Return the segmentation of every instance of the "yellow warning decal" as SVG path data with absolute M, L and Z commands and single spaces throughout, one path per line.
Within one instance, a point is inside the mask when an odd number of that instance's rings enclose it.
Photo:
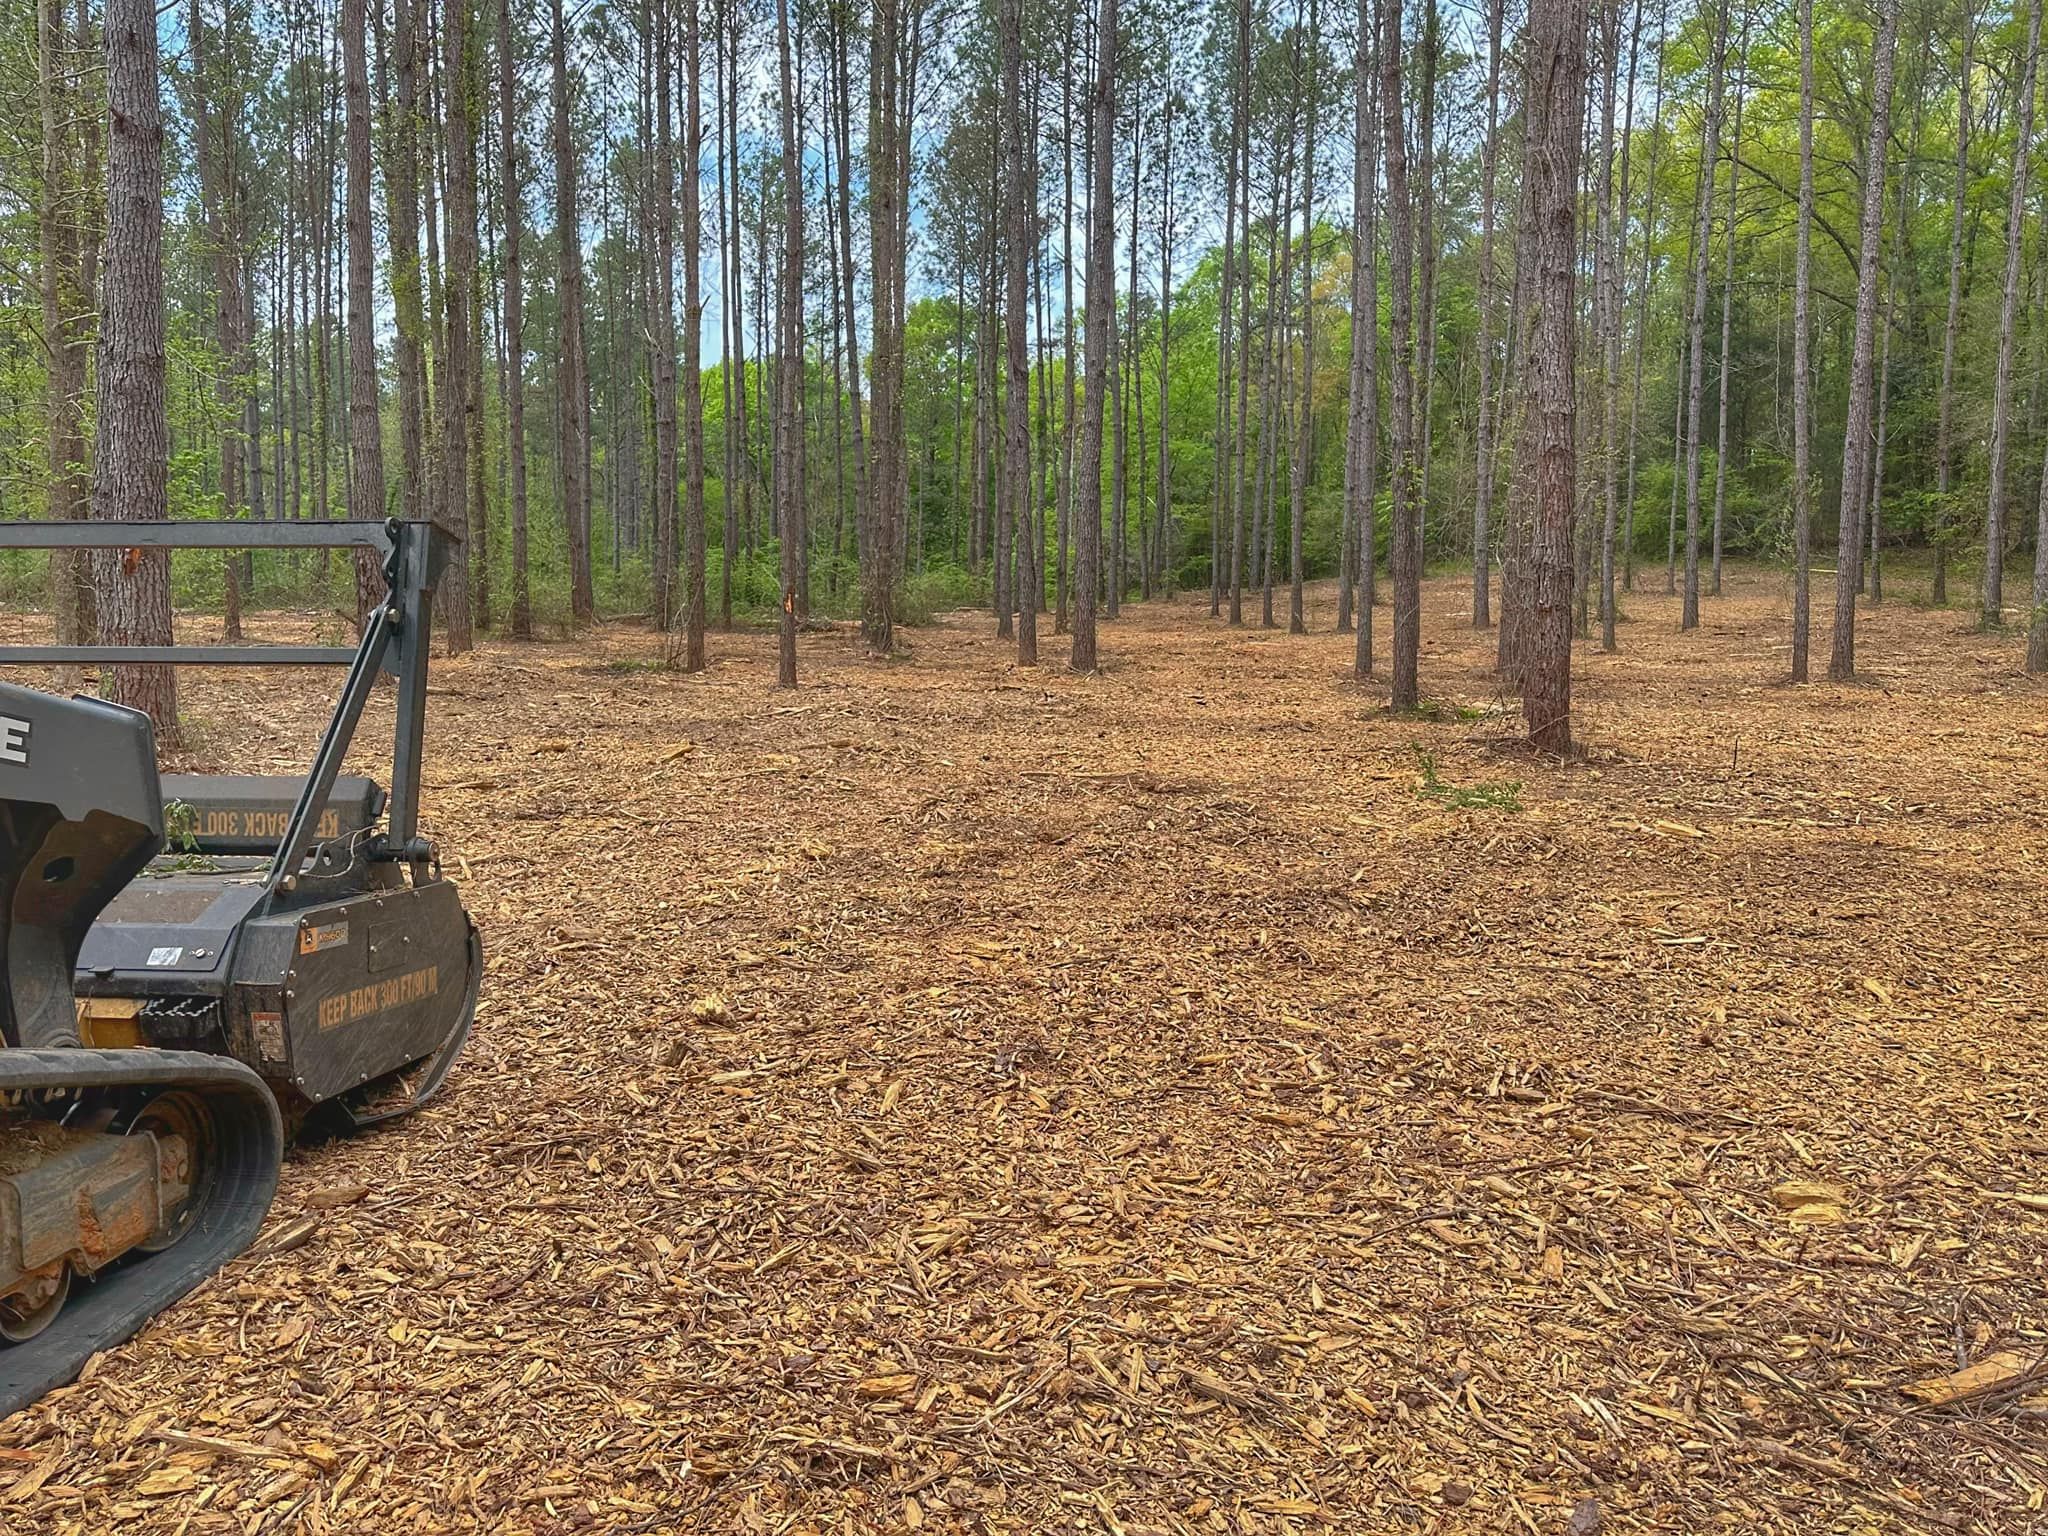
M 208 809 L 196 813 L 188 830 L 194 837 L 202 839 L 213 838 L 255 840 L 282 840 L 292 816 L 289 810 Z M 331 805 L 319 816 L 314 832 L 316 840 L 331 840 L 340 834 L 339 813 Z
M 325 1030 L 356 1022 L 373 1015 L 436 995 L 438 991 L 438 966 L 429 966 L 408 973 L 341 992 L 320 1000 L 318 1007 L 318 1029 Z

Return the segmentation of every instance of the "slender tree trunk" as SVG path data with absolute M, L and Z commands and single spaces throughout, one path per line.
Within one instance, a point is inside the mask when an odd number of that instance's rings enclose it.
M 428 341 L 420 251 L 419 173 L 419 127 L 416 66 L 418 47 L 410 0 L 394 0 L 394 33 L 390 73 L 396 76 L 397 101 L 394 108 L 382 64 L 381 4 L 374 9 L 379 29 L 381 111 L 384 119 L 385 177 L 390 253 L 390 280 L 395 321 L 394 354 L 397 366 L 402 480 L 399 509 L 409 521 L 428 516 L 429 498 L 426 487 L 426 421 L 430 412 L 425 357 Z
M 1076 466 L 1075 607 L 1070 667 L 1080 673 L 1094 672 L 1097 664 L 1096 592 L 1101 576 L 1101 480 L 1105 397 L 1108 385 L 1110 332 L 1116 324 L 1115 287 L 1114 132 L 1116 111 L 1115 74 L 1117 58 L 1118 0 L 1101 0 L 1096 33 L 1096 74 L 1089 105 L 1092 120 L 1087 260 L 1084 404 Z
M 778 330 L 776 436 L 776 509 L 779 531 L 782 592 L 778 655 L 778 687 L 797 686 L 797 615 L 803 491 L 800 462 L 803 415 L 802 365 L 804 353 L 803 304 L 803 232 L 804 210 L 801 146 L 797 127 L 797 100 L 792 78 L 792 45 L 788 0 L 777 0 L 776 18 L 784 214 L 782 269 L 777 306 Z
M 1685 397 L 1686 431 L 1685 480 L 1685 580 L 1681 627 L 1688 631 L 1699 626 L 1699 535 L 1701 451 L 1701 410 L 1703 387 L 1705 319 L 1709 300 L 1708 278 L 1716 170 L 1719 161 L 1728 21 L 1726 0 L 1717 0 L 1711 47 L 1708 92 L 1693 244 L 1692 297 L 1689 337 L 1690 354 Z
M 1936 606 L 1946 606 L 1949 545 L 1954 533 L 1951 496 L 1953 471 L 1953 394 L 1963 305 L 1965 217 L 1969 190 L 1969 151 L 1972 122 L 1971 83 L 1977 17 L 1974 2 L 1964 6 L 1962 48 L 1957 80 L 1956 166 L 1952 199 L 1948 270 L 1948 296 L 1943 342 L 1937 425 L 1936 460 L 1937 505 L 1935 514 L 1932 600 Z
M 1235 145 L 1235 86 L 1233 82 L 1231 138 L 1225 154 L 1224 191 L 1224 235 L 1220 278 L 1217 393 L 1210 537 L 1211 617 L 1221 617 L 1226 578 L 1223 551 L 1226 506 L 1230 506 L 1230 400 L 1233 369 L 1239 365 L 1232 351 L 1232 328 L 1236 291 L 1236 243 L 1237 159 Z M 1348 619 L 1350 596 L 1348 579 L 1340 588 L 1340 629 Z
M 240 329 L 244 306 L 239 252 L 230 238 L 223 210 L 233 173 L 224 124 L 213 123 L 209 98 L 222 87 L 218 74 L 208 64 L 206 31 L 202 7 L 194 0 L 188 11 L 188 48 L 191 67 L 189 100 L 197 152 L 202 208 L 214 282 L 215 324 L 221 368 L 215 385 L 226 422 L 235 420 L 245 359 Z M 222 431 L 219 454 L 224 517 L 239 519 L 246 495 L 240 432 L 230 425 Z M 241 639 L 241 551 L 228 551 L 223 556 L 224 638 L 230 642 Z
M 1749 21 L 1746 15 L 1736 54 L 1737 79 L 1729 158 L 1728 199 L 1724 236 L 1724 266 L 1721 301 L 1721 325 L 1717 440 L 1709 595 L 1721 596 L 1723 581 L 1724 530 L 1728 476 L 1729 420 L 1732 362 L 1732 322 L 1736 264 L 1735 244 L 1739 218 L 1738 189 L 1742 147 L 1742 123 L 1747 84 L 1748 38 Z
M 499 94 L 504 211 L 503 335 L 506 354 L 505 389 L 506 431 L 511 527 L 512 602 L 510 632 L 515 641 L 534 638 L 529 563 L 528 490 L 525 432 L 522 247 L 525 184 L 518 135 L 516 89 L 517 62 L 511 16 L 511 0 L 498 0 Z
M 1615 548 L 1619 515 L 1619 409 L 1624 286 L 1622 270 L 1626 260 L 1634 104 L 1642 18 L 1638 2 L 1631 29 L 1620 152 L 1620 173 L 1616 199 L 1612 203 L 1603 190 L 1602 209 L 1612 209 L 1607 276 L 1604 310 L 1606 323 L 1603 404 L 1603 487 L 1605 500 L 1600 553 L 1600 608 L 1603 650 L 1612 653 L 1618 648 L 1616 631 Z M 1612 65 L 1603 108 L 1606 124 L 1611 131 L 1614 101 Z M 1618 51 L 1619 0 L 1613 0 L 1610 12 L 1613 50 Z M 1605 156 L 1601 173 L 1606 176 Z
M 1355 679 L 1363 681 L 1374 675 L 1373 640 L 1377 545 L 1375 473 L 1379 424 L 1378 417 L 1377 142 L 1373 95 L 1372 0 L 1358 0 L 1354 76 L 1354 185 L 1353 189 L 1352 364 L 1347 445 L 1347 495 L 1356 529 L 1355 554 L 1359 587 L 1353 662 Z
M 907 428 L 904 397 L 908 195 L 911 170 L 909 154 L 911 90 L 904 78 L 906 0 L 875 0 L 870 27 L 868 163 L 873 351 L 870 369 L 872 431 L 867 498 L 870 525 L 862 539 L 862 634 L 870 655 L 887 656 L 894 648 L 895 592 L 907 498 Z
M 443 78 L 444 208 L 447 228 L 443 323 L 445 355 L 441 372 L 442 433 L 440 442 L 442 477 L 441 509 L 444 523 L 458 538 L 437 594 L 449 653 L 458 654 L 473 648 L 467 509 L 470 479 L 470 374 L 478 364 L 473 352 L 471 285 L 477 274 L 474 127 L 470 115 L 468 54 L 471 26 L 468 0 L 447 0 L 442 20 Z
M 375 238 L 371 182 L 372 158 L 368 72 L 368 0 L 345 0 L 341 24 L 344 62 L 347 154 L 348 330 L 350 371 L 349 432 L 352 469 L 350 517 L 372 522 L 386 515 L 382 440 L 381 391 L 376 351 L 374 294 Z M 374 551 L 356 551 L 355 584 L 359 626 L 383 594 L 383 576 Z
M 1879 296 L 1880 259 L 1895 48 L 1901 0 L 1879 0 L 1879 27 L 1873 53 L 1872 116 L 1864 170 L 1855 330 L 1852 348 L 1837 552 L 1836 606 L 1829 669 L 1831 681 L 1848 681 L 1854 676 L 1854 637 L 1856 602 L 1860 582 L 1862 515 L 1869 488 L 1870 441 L 1873 410 L 1873 358 Z
M 703 49 L 697 0 L 682 0 L 685 80 L 682 171 L 683 280 L 682 395 L 684 466 L 684 670 L 701 672 L 706 664 L 707 593 L 706 470 L 705 428 L 702 386 L 702 257 L 701 164 L 703 144 Z
M 672 32 L 667 0 L 643 0 L 644 45 L 652 50 L 653 110 L 650 202 L 652 243 L 651 287 L 648 325 L 655 450 L 653 590 L 657 624 L 664 630 L 674 629 L 680 616 L 674 582 L 679 568 L 677 379 L 674 275 L 676 226 Z
M 1249 140 L 1251 76 L 1251 0 L 1238 0 L 1235 23 L 1236 65 L 1231 81 L 1233 137 L 1231 151 L 1237 163 L 1236 183 L 1240 198 L 1240 227 L 1243 233 L 1242 290 L 1236 358 L 1238 371 L 1236 417 L 1231 453 L 1232 538 L 1229 624 L 1242 625 L 1248 474 L 1247 453 L 1252 324 L 1251 241 L 1252 236 Z
M 1383 0 L 1381 71 L 1390 243 L 1390 342 L 1393 376 L 1389 387 L 1393 404 L 1391 486 L 1392 500 L 1393 664 L 1390 706 L 1397 711 L 1413 709 L 1418 702 L 1421 601 L 1421 532 L 1414 459 L 1414 352 L 1412 293 L 1414 262 L 1405 124 L 1401 98 L 1402 0 Z
M 2015 104 L 2016 130 L 2005 237 L 2005 261 L 1989 451 L 1985 557 L 1983 569 L 1981 627 L 1993 630 L 2003 624 L 2003 567 L 2005 542 L 2007 465 L 2011 452 L 2012 378 L 2019 323 L 2020 276 L 2035 113 L 2035 88 L 2043 11 L 2042 0 L 2034 0 L 2028 8 L 2027 32 L 2022 56 L 2020 82 Z
M 1791 651 L 1791 681 L 1801 684 L 1809 680 L 1811 529 L 1812 520 L 1810 302 L 1811 228 L 1814 203 L 1813 141 L 1814 72 L 1813 47 L 1813 0 L 1799 0 L 1800 70 L 1799 138 L 1800 164 L 1795 257 L 1793 399 L 1794 437 L 1793 499 L 1794 513 L 1794 606 Z
M 1435 353 L 1437 321 L 1437 238 L 1434 215 L 1438 192 L 1435 118 L 1439 61 L 1442 48 L 1437 0 L 1425 0 L 1423 30 L 1420 47 L 1422 73 L 1417 132 L 1421 193 L 1414 200 L 1418 262 L 1417 324 L 1415 346 L 1416 517 L 1419 567 L 1427 561 L 1433 440 Z
M 1172 270 L 1175 211 L 1173 193 L 1174 102 L 1173 59 L 1169 54 L 1162 92 L 1162 135 L 1160 237 L 1157 500 L 1155 509 L 1153 574 L 1164 599 L 1172 600 L 1175 584 L 1170 568 L 1177 525 L 1172 513 L 1170 407 L 1170 351 L 1172 308 Z
M 75 521 L 87 516 L 91 492 L 82 414 L 90 339 L 87 318 L 93 303 L 87 273 L 88 227 L 97 216 L 85 207 L 97 198 L 80 140 L 77 70 L 61 0 L 38 0 L 38 77 L 43 156 L 38 216 L 42 328 L 49 359 L 46 374 L 47 513 L 52 520 Z M 89 645 L 96 631 L 92 561 L 87 550 L 60 550 L 52 552 L 49 582 L 58 645 Z M 61 691 L 77 688 L 79 669 L 66 667 L 58 672 Z
M 590 508 L 590 386 L 586 336 L 578 155 L 571 125 L 564 0 L 551 0 L 551 110 L 556 189 L 555 223 L 558 299 L 560 314 L 563 515 L 570 566 L 571 617 L 579 625 L 591 622 L 595 614 L 592 568 Z
M 1659 154 L 1663 138 L 1661 114 L 1664 78 L 1664 56 L 1668 18 L 1668 0 L 1660 8 L 1656 79 L 1650 126 L 1650 150 L 1646 189 L 1642 262 L 1633 350 L 1631 400 L 1626 441 L 1627 464 L 1623 500 L 1623 589 L 1634 590 L 1636 479 L 1638 456 L 1638 424 L 1642 392 L 1644 350 L 1648 331 L 1648 306 L 1656 268 L 1655 249 Z
M 1527 35 L 1528 86 L 1524 109 L 1523 201 L 1529 219 L 1521 235 L 1531 246 L 1528 268 L 1533 302 L 1527 306 L 1518 454 L 1528 465 L 1518 476 L 1534 487 L 1536 503 L 1531 547 L 1526 661 L 1520 669 L 1524 715 L 1533 747 L 1558 754 L 1570 750 L 1572 536 L 1575 484 L 1575 201 L 1580 169 L 1587 18 L 1586 0 L 1531 0 Z
M 169 451 L 163 263 L 164 131 L 159 93 L 156 13 L 149 0 L 108 0 L 104 15 L 109 128 L 106 159 L 106 240 L 99 329 L 92 518 L 103 521 L 159 522 L 166 520 Z M 93 552 L 102 641 L 112 645 L 167 645 L 173 638 L 168 552 L 147 550 Z M 175 670 L 168 666 L 123 664 L 101 669 L 104 696 L 148 714 L 161 749 L 180 743 Z
M 1308 61 L 1304 90 L 1305 112 L 1302 279 L 1303 309 L 1298 435 L 1290 488 L 1290 634 L 1307 633 L 1305 618 L 1303 525 L 1306 517 L 1306 493 L 1314 446 L 1314 248 L 1316 129 L 1319 112 L 1318 44 L 1307 49 Z M 1317 0 L 1309 0 L 1308 38 L 1319 39 Z
M 1028 506 L 1032 487 L 1029 426 L 1031 385 L 1027 335 L 1028 265 L 1036 188 L 1026 152 L 1021 80 L 1022 40 L 1022 0 L 1000 0 L 1002 131 L 1005 172 L 1005 356 L 1006 360 L 1004 477 L 1007 483 L 1007 523 L 1013 524 L 1018 547 L 1017 663 L 1022 666 L 1037 665 L 1036 594 L 1029 590 L 1034 565 L 1029 551 L 1031 520 Z
M 1495 228 L 1497 173 L 1499 149 L 1499 106 L 1504 0 L 1487 0 L 1487 58 L 1486 125 L 1481 147 L 1480 255 L 1477 282 L 1477 352 L 1478 382 L 1473 540 L 1472 627 L 1483 630 L 1491 625 L 1492 506 L 1495 487 L 1496 418 L 1491 328 L 1495 296 Z

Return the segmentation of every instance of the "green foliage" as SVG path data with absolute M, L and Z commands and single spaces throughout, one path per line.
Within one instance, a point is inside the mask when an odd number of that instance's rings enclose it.
M 1519 781 L 1504 781 L 1464 787 L 1448 784 L 1439 777 L 1434 754 L 1417 745 L 1416 751 L 1420 781 L 1417 787 L 1417 796 L 1454 809 L 1485 809 L 1511 813 L 1521 810 L 1519 795 L 1522 785 Z

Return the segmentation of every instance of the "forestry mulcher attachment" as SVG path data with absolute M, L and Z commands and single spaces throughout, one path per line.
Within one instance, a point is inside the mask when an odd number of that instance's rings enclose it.
M 381 553 L 388 591 L 354 648 L 276 646 L 2 647 L 0 664 L 346 665 L 342 695 L 305 778 L 159 775 L 148 718 L 120 706 L 0 684 L 0 1051 L 0 1416 L 72 1378 L 93 1353 L 118 1343 L 249 1245 L 272 1201 L 287 1136 L 314 1113 L 357 1128 L 411 1111 L 438 1090 L 470 1029 L 481 972 L 480 942 L 418 821 L 430 606 L 444 545 L 430 524 L 391 523 L 0 524 L 0 548 L 370 548 Z M 379 673 L 396 677 L 390 789 L 340 771 Z

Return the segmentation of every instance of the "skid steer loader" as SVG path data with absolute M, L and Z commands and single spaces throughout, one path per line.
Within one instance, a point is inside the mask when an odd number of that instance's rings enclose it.
M 157 663 L 256 666 L 321 663 L 347 666 L 339 701 L 305 778 L 159 775 L 148 718 L 116 705 L 0 683 L 0 1307 L 0 1416 L 72 1378 L 92 1354 L 120 1342 L 251 1244 L 272 1200 L 287 1139 L 314 1113 L 358 1128 L 417 1109 L 440 1087 L 470 1031 L 481 973 L 480 940 L 418 823 L 430 609 L 446 537 L 426 523 L 0 523 L 0 548 L 370 548 L 382 553 L 388 596 L 367 618 L 359 646 L 0 646 L 0 665 Z M 396 679 L 389 787 L 341 771 L 380 672 Z

